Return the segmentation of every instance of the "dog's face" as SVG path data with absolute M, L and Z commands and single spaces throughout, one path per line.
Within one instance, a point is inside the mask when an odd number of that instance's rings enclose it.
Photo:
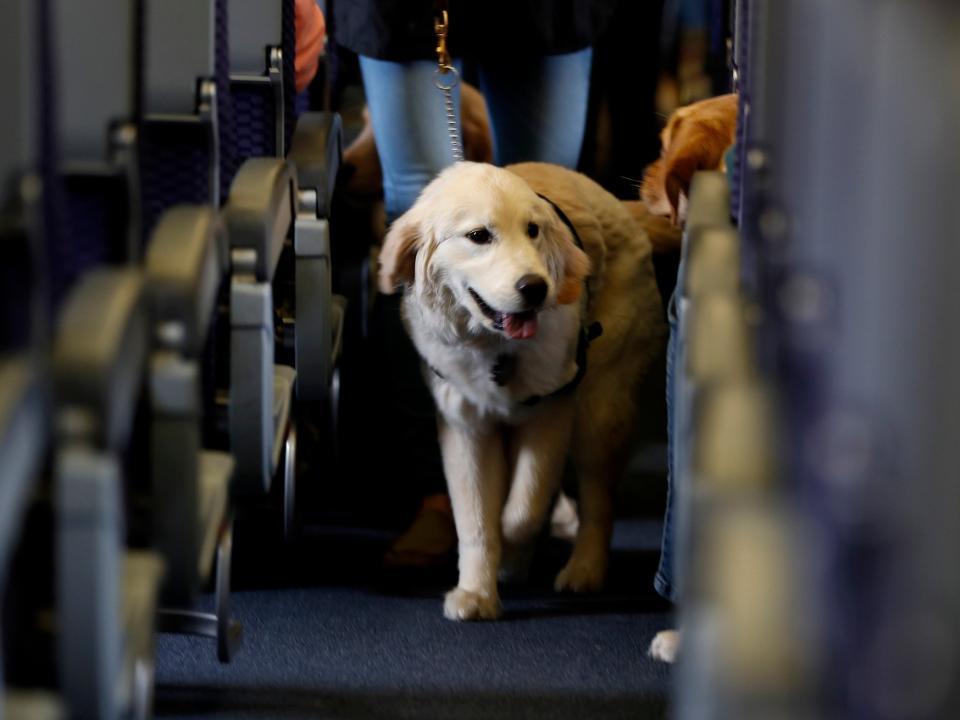
M 738 101 L 735 93 L 708 99 L 680 108 L 671 116 L 661 135 L 662 150 L 660 159 L 647 167 L 641 187 L 641 198 L 651 213 L 670 218 L 675 225 L 682 225 L 685 220 L 687 196 L 693 175 L 700 170 L 723 170 L 725 152 L 735 142 L 738 107 Z
M 572 234 L 547 201 L 539 197 L 523 180 L 506 170 L 489 165 L 461 162 L 445 170 L 423 191 L 413 208 L 391 225 L 380 256 L 379 285 L 382 292 L 389 294 L 402 287 L 413 288 L 421 300 L 462 321 L 468 333 L 495 332 L 513 339 L 530 339 L 538 332 L 538 313 L 554 305 L 578 301 L 583 281 L 590 268 L 589 258 L 576 245 Z

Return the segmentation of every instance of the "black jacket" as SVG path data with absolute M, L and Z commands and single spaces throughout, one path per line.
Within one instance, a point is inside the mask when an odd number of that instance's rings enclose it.
M 618 0 L 449 0 L 450 51 L 453 56 L 477 59 L 494 59 L 572 52 L 594 44 L 606 26 Z M 434 0 L 330 0 L 333 38 L 339 44 L 361 55 L 385 60 L 404 61 L 418 59 L 435 59 Z

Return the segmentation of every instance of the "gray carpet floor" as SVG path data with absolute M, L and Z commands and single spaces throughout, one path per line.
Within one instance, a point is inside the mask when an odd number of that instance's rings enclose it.
M 441 596 L 453 576 L 413 579 L 401 584 L 383 578 L 378 565 L 392 533 L 354 528 L 311 529 L 292 552 L 245 547 L 242 534 L 238 537 L 234 609 L 245 630 L 243 644 L 231 665 L 218 664 L 212 640 L 180 636 L 160 636 L 158 648 L 156 715 L 165 718 L 384 718 L 549 718 L 553 719 L 656 718 L 667 717 L 670 669 L 647 658 L 646 649 L 654 633 L 672 624 L 669 609 L 652 591 L 651 582 L 657 559 L 659 524 L 648 519 L 618 521 L 607 591 L 591 597 L 557 596 L 549 587 L 569 548 L 559 541 L 547 541 L 540 547 L 527 584 L 502 588 L 505 614 L 500 622 L 457 624 L 442 619 Z

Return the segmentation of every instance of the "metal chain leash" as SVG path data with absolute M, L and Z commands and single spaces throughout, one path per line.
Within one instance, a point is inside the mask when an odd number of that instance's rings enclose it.
M 447 38 L 449 30 L 449 22 L 448 11 L 445 6 L 447 2 L 441 2 L 435 22 L 434 27 L 437 38 L 437 48 L 438 66 L 434 81 L 435 86 L 440 90 L 443 95 L 448 130 L 453 157 L 456 162 L 463 161 L 464 156 L 454 104 L 453 95 L 453 90 L 460 81 L 459 73 L 453 65 L 447 47 Z

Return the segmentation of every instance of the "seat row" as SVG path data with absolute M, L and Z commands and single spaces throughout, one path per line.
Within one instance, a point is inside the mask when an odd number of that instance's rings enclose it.
M 675 713 L 679 718 L 955 717 L 960 710 L 960 685 L 952 659 L 960 649 L 957 550 L 958 498 L 956 438 L 960 420 L 960 338 L 956 318 L 960 295 L 953 279 L 960 255 L 956 193 L 960 170 L 955 128 L 960 124 L 960 86 L 955 82 L 960 10 L 954 2 L 896 3 L 816 0 L 736 0 L 732 57 L 741 104 L 729 204 L 737 229 L 699 231 L 688 226 L 685 301 L 678 302 L 684 361 L 675 430 L 688 459 L 679 461 L 685 548 L 682 557 L 684 650 Z M 691 195 L 691 219 L 721 196 L 722 179 L 699 178 Z M 702 296 L 697 290 L 705 274 L 716 290 Z M 715 213 L 715 227 L 725 226 L 726 213 Z
M 345 301 L 332 293 L 329 213 L 340 153 L 340 118 L 329 112 L 296 113 L 294 78 L 295 32 L 293 0 L 11 0 L 0 8 L 0 45 L 15 82 L 0 133 L 3 271 L 0 377 L 0 593 L 4 603 L 0 716 L 108 718 L 150 715 L 154 630 L 213 636 L 220 661 L 229 662 L 242 637 L 229 603 L 233 517 L 237 505 L 270 505 L 287 540 L 297 531 L 298 425 L 310 424 L 312 441 L 323 443 L 334 425 Z M 215 591 L 214 613 L 199 612 L 197 598 L 210 583 Z

